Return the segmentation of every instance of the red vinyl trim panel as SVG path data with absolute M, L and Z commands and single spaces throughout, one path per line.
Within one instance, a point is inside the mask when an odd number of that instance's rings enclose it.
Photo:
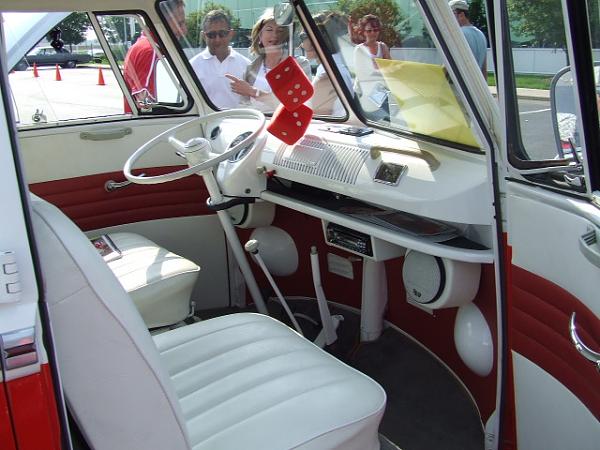
M 4 450 L 16 450 L 11 421 L 10 413 L 5 392 L 6 387 L 4 383 L 0 383 L 0 448 Z
M 32 184 L 29 187 L 32 192 L 58 207 L 84 231 L 140 221 L 176 217 L 213 214 L 206 206 L 206 200 L 209 196 L 202 178 L 198 176 L 190 176 L 173 182 L 150 185 L 130 185 L 108 193 L 104 187 L 107 181 L 112 180 L 119 182 L 126 181 L 122 172 L 113 172 Z M 139 169 L 139 173 L 145 173 L 148 177 L 184 168 L 184 166 Z
M 555 378 L 567 388 L 600 420 L 600 391 L 598 387 L 598 373 L 594 365 L 582 357 L 571 342 L 569 334 L 569 323 L 572 312 L 576 312 L 578 334 L 587 345 L 595 349 L 600 348 L 600 321 L 592 311 L 566 290 L 547 280 L 516 266 L 511 266 L 512 273 L 510 319 L 510 340 L 513 350 L 530 360 Z
M 16 437 L 19 450 L 60 450 L 60 428 L 50 370 L 47 364 L 43 364 L 39 373 L 34 374 L 6 382 L 6 384 Z

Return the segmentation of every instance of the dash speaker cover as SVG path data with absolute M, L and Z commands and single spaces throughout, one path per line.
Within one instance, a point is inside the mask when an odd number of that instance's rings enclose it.
M 445 269 L 441 258 L 415 251 L 408 251 L 405 257 L 402 274 L 405 288 L 409 299 L 422 304 L 432 303 L 440 297 L 445 285 Z
M 481 274 L 481 264 L 461 261 L 429 255 L 416 251 L 408 251 L 405 257 L 403 269 L 403 279 L 409 301 L 417 302 L 431 309 L 458 307 L 473 301 L 478 292 Z

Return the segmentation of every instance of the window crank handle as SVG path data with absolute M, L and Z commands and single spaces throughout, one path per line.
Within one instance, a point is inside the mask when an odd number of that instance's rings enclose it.
M 113 192 L 117 190 L 118 189 L 123 188 L 131 184 L 132 182 L 128 180 L 123 181 L 121 182 L 117 182 L 113 180 L 109 180 L 104 184 L 104 189 L 108 192 Z M 143 173 L 138 176 L 144 176 L 147 174 Z

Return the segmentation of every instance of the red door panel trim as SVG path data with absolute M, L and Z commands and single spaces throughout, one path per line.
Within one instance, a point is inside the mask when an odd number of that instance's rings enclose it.
M 600 349 L 600 321 L 591 310 L 564 289 L 549 281 L 516 266 L 512 266 L 511 318 L 510 335 L 512 348 L 547 372 L 564 385 L 600 420 L 600 392 L 597 388 L 597 371 L 593 364 L 582 357 L 569 340 L 569 322 L 572 311 L 577 314 L 578 333 L 587 344 L 596 349 Z
M 123 172 L 106 173 L 32 184 L 29 187 L 32 192 L 58 207 L 84 231 L 140 221 L 176 217 L 213 214 L 206 206 L 206 200 L 209 196 L 202 179 L 198 176 L 191 176 L 172 182 L 153 185 L 131 185 L 108 193 L 104 188 L 105 183 L 110 180 L 120 182 L 125 180 Z M 136 169 L 136 172 L 152 176 L 185 168 L 185 166 L 173 166 L 169 167 Z
M 60 450 L 60 430 L 49 365 L 45 364 L 41 366 L 41 372 L 6 382 L 18 447 L 19 450 Z
M 10 412 L 9 411 L 5 393 L 5 386 L 3 382 L 0 382 L 0 448 L 4 450 L 16 450 L 11 422 Z

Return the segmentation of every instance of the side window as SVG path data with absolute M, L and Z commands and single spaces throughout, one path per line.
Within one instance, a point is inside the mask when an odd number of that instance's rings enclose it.
M 538 169 L 538 175 L 524 175 L 534 181 L 554 187 L 579 192 L 586 192 L 584 168 L 586 155 L 583 154 L 581 120 L 574 74 L 571 69 L 567 48 L 568 44 L 565 29 L 565 21 L 561 0 L 550 0 L 540 3 L 517 0 L 507 0 L 507 21 L 510 28 L 512 47 L 513 95 L 519 116 L 512 115 L 509 127 L 508 143 L 510 162 L 518 169 Z M 596 49 L 600 46 L 599 7 L 596 0 L 587 2 L 596 89 L 590 94 L 600 106 L 599 59 Z M 545 173 L 542 167 L 549 167 Z M 598 149 L 587 149 L 594 152 Z
M 179 83 L 163 50 L 153 31 L 147 24 L 143 15 L 120 15 L 98 14 L 97 18 L 102 32 L 102 37 L 105 41 L 124 81 L 124 90 L 131 96 L 131 100 L 139 113 L 146 114 L 182 110 L 187 108 L 186 94 Z M 124 112 L 129 113 L 133 112 L 127 98 L 124 103 Z M 167 21 L 169 24 L 172 16 L 167 16 Z
M 508 0 L 506 9 L 508 13 L 507 19 L 510 27 L 510 41 L 512 45 L 512 65 L 514 85 L 513 93 L 518 110 L 518 117 L 514 117 L 513 132 L 510 138 L 513 142 L 512 160 L 515 165 L 525 167 L 527 161 L 559 160 L 570 153 L 568 138 L 564 141 L 556 140 L 555 129 L 559 127 L 564 130 L 563 135 L 569 132 L 576 143 L 577 137 L 573 83 L 560 75 L 567 69 L 568 62 L 561 0 L 549 0 L 542 3 L 538 3 L 521 0 Z M 558 114 L 552 114 L 551 99 L 551 85 L 555 86 L 554 92 L 558 95 L 557 101 L 561 110 Z
M 63 21 L 55 22 L 42 39 L 16 61 L 8 76 L 18 127 L 25 127 L 49 123 L 71 123 L 75 121 L 136 114 L 156 113 L 157 106 L 164 107 L 158 111 L 184 109 L 186 105 L 185 97 L 177 86 L 174 75 L 166 59 L 162 57 L 157 43 L 156 60 L 153 64 L 151 80 L 160 86 L 159 95 L 144 102 L 137 102 L 135 96 L 127 94 L 129 86 L 123 75 L 124 62 L 128 50 L 132 45 L 131 36 L 146 26 L 135 25 L 143 22 L 138 17 L 110 16 L 98 16 L 98 26 L 94 27 L 93 18 L 82 12 L 75 12 L 61 15 Z M 11 13 L 5 16 L 6 33 L 23 34 L 23 24 L 28 22 L 27 13 Z M 104 33 L 99 36 L 96 32 L 100 27 Z

